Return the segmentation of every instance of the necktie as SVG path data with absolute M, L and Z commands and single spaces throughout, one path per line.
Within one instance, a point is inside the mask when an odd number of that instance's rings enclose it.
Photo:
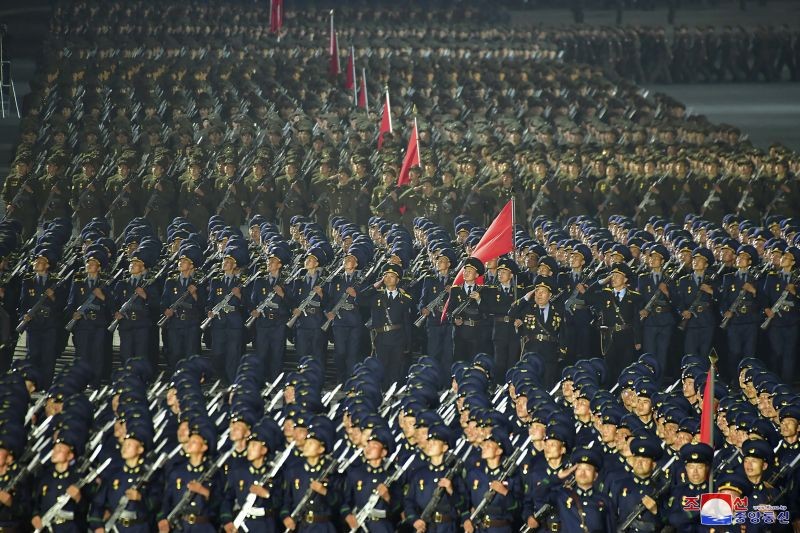
M 471 288 L 472 287 L 468 286 L 466 288 L 466 295 L 469 296 L 471 292 Z
M 89 278 L 88 283 L 89 290 L 92 290 L 94 287 L 94 279 L 90 279 Z
M 654 276 L 654 282 L 656 286 L 658 286 L 660 282 L 660 275 L 659 273 L 655 273 Z
M 390 300 L 393 301 L 395 300 L 395 293 L 396 292 L 392 291 L 390 293 Z
M 546 322 L 545 308 L 541 308 L 540 306 L 539 310 L 540 314 L 540 318 L 542 322 Z
M 616 297 L 619 303 L 620 302 L 622 301 L 622 293 L 620 292 L 616 292 Z
M 185 278 L 181 278 L 182 287 L 185 289 L 187 286 L 187 279 Z
M 229 276 L 225 276 L 225 285 L 229 287 L 231 283 L 231 277 Z

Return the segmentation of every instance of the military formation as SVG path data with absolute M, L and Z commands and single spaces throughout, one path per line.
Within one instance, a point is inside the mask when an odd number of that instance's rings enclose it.
M 433 42 L 386 7 L 363 27 L 340 17 L 340 43 L 352 38 L 357 62 L 367 65 L 370 108 L 358 109 L 325 58 L 328 10 L 297 12 L 281 35 L 269 35 L 249 4 L 66 3 L 55 8 L 53 40 L 26 102 L 21 139 L 1 194 L 6 207 L 0 234 L 0 531 L 243 531 L 510 532 L 712 531 L 700 523 L 700 494 L 717 491 L 737 499 L 736 531 L 791 531 L 800 510 L 798 426 L 800 399 L 794 390 L 800 321 L 796 290 L 800 253 L 800 156 L 783 146 L 757 150 L 735 128 L 687 114 L 681 103 L 615 78 L 597 66 L 569 61 L 546 38 L 534 46 L 513 35 L 504 46 L 477 48 L 472 39 L 502 35 L 479 11 L 437 12 L 461 29 Z M 474 256 L 495 216 L 511 202 L 513 250 L 483 260 Z M 420 161 L 403 172 L 405 149 L 416 124 Z M 712 394 L 715 407 L 710 430 L 700 418 Z M 395 128 L 378 133 L 385 101 Z

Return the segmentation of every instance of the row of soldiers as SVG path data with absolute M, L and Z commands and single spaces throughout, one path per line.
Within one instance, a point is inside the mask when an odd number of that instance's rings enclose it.
M 314 358 L 302 357 L 293 370 L 270 381 L 262 361 L 252 353 L 239 360 L 231 386 L 220 385 L 211 361 L 195 354 L 179 362 L 173 374 L 155 376 L 145 359 L 132 358 L 116 371 L 110 387 L 92 388 L 93 368 L 80 359 L 62 371 L 50 387 L 42 387 L 42 375 L 36 365 L 20 360 L 2 378 L 0 420 L 0 527 L 14 531 L 132 531 L 322 531 L 513 532 L 714 531 L 716 526 L 701 525 L 701 503 L 712 488 L 732 500 L 735 514 L 723 523 L 738 531 L 790 531 L 797 526 L 800 404 L 796 393 L 754 358 L 742 359 L 730 387 L 718 379 L 707 358 L 688 355 L 681 360 L 680 378 L 668 387 L 656 358 L 645 354 L 613 376 L 601 358 L 582 359 L 564 369 L 552 391 L 540 379 L 547 364 L 538 353 L 526 352 L 502 377 L 486 353 L 453 364 L 448 371 L 428 355 L 417 358 L 402 378 L 383 389 L 378 384 L 390 369 L 375 356 L 358 363 L 345 381 L 324 392 L 324 369 Z

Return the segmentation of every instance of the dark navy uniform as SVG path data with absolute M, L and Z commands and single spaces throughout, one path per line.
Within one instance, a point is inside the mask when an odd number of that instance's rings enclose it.
M 708 284 L 714 289 L 714 283 L 709 281 L 707 276 L 699 278 L 694 272 L 678 280 L 675 301 L 679 313 L 689 310 L 693 315 L 688 321 L 685 332 L 684 353 L 704 355 L 710 352 L 717 320 L 714 296 L 703 292 L 697 296 L 703 283 Z
M 326 361 L 326 337 L 320 329 L 326 319 L 322 312 L 323 300 L 327 296 L 323 290 L 323 298 L 316 294 L 295 323 L 295 344 L 298 357 L 311 356 L 322 364 L 324 369 Z M 304 274 L 290 285 L 288 293 L 295 306 L 299 305 L 320 282 L 318 270 L 316 275 L 312 276 Z
M 259 468 L 254 467 L 250 462 L 236 466 L 227 474 L 222 502 L 220 509 L 220 521 L 223 525 L 234 521 L 247 498 L 251 486 L 262 479 L 269 470 L 269 466 L 266 462 Z M 279 473 L 273 481 L 264 487 L 270 493 L 268 498 L 257 497 L 245 523 L 251 533 L 271 533 L 276 531 L 276 523 L 278 514 L 281 508 L 282 486 L 283 482 Z
M 447 299 L 446 297 L 432 310 L 425 323 L 427 338 L 427 354 L 440 362 L 442 368 L 450 368 L 453 360 L 453 328 L 450 322 L 441 320 L 443 309 Z M 448 280 L 444 277 L 437 274 L 425 276 L 421 284 L 421 292 L 418 308 L 419 312 L 434 300 L 446 289 Z
M 345 302 L 338 312 L 331 325 L 334 339 L 334 359 L 337 370 L 337 380 L 344 382 L 351 373 L 353 368 L 360 358 L 360 347 L 364 328 L 359 308 L 355 303 L 355 298 L 348 295 Z M 348 287 L 355 287 L 360 276 L 358 272 L 351 274 L 343 273 L 335 277 L 323 289 L 325 297 L 324 311 L 329 313 L 339 300 Z
M 700 498 L 703 493 L 709 492 L 707 482 L 699 485 L 693 485 L 687 481 L 673 485 L 664 503 L 663 510 L 667 522 L 679 532 L 694 533 L 708 530 L 708 528 L 700 525 Z
M 676 325 L 676 312 L 671 300 L 671 295 L 674 294 L 675 288 L 663 272 L 650 272 L 640 274 L 638 278 L 637 291 L 641 294 L 643 305 L 647 304 L 657 290 L 659 294 L 649 310 L 649 315 L 642 321 L 642 347 L 644 352 L 653 353 L 660 364 L 660 369 L 666 369 L 667 357 L 671 337 Z M 660 283 L 666 284 L 670 296 L 664 295 L 659 288 Z
M 623 368 L 632 362 L 637 351 L 636 345 L 641 345 L 642 339 L 642 330 L 639 312 L 641 308 L 641 294 L 629 288 L 624 288 L 621 296 L 611 287 L 601 289 L 596 288 L 587 292 L 587 300 L 592 307 L 596 309 L 601 316 L 601 338 L 604 336 L 602 350 L 607 362 L 610 376 L 618 376 Z
M 383 387 L 388 387 L 391 383 L 400 381 L 405 374 L 408 363 L 406 354 L 410 341 L 411 321 L 410 314 L 413 304 L 411 296 L 401 289 L 396 289 L 390 294 L 384 289 L 376 290 L 374 285 L 368 287 L 358 295 L 358 302 L 370 306 L 371 331 L 374 335 L 374 346 L 375 354 L 384 365 L 385 371 Z
M 183 517 L 182 530 L 188 533 L 212 533 L 216 531 L 215 525 L 221 500 L 224 480 L 221 472 L 217 471 L 211 478 L 202 484 L 211 492 L 208 499 L 198 494 L 194 494 Z M 187 461 L 175 467 L 166 475 L 161 508 L 158 518 L 165 519 L 181 499 L 189 483 L 199 479 L 212 464 L 207 460 L 196 467 L 192 465 Z
M 45 470 L 39 479 L 36 490 L 33 496 L 33 515 L 41 517 L 55 504 L 59 496 L 66 493 L 67 487 L 77 484 L 81 477 L 75 468 L 70 468 L 62 473 L 57 473 L 53 465 L 46 465 Z M 81 491 L 81 502 L 75 502 L 71 497 L 59 514 L 52 521 L 53 533 L 83 533 L 86 529 L 86 515 L 88 495 L 88 488 L 84 487 Z
M 380 483 L 383 483 L 390 473 L 383 466 L 373 467 L 363 460 L 359 460 L 349 467 L 344 478 L 341 515 L 354 514 L 366 505 L 372 493 Z M 365 525 L 370 533 L 391 533 L 395 531 L 393 520 L 402 507 L 402 488 L 399 483 L 395 483 L 389 487 L 390 499 L 388 503 L 380 497 Z
M 205 290 L 193 276 L 184 279 L 179 273 L 171 276 L 165 281 L 160 303 L 162 313 L 181 298 L 174 311 L 174 315 L 167 321 L 164 327 L 166 332 L 167 342 L 167 356 L 169 367 L 174 368 L 181 359 L 200 352 L 200 331 L 199 327 L 205 315 L 205 304 L 207 297 Z M 189 293 L 183 297 L 190 285 L 195 285 L 197 289 L 195 300 Z
M 286 346 L 286 323 L 290 316 L 290 303 L 285 291 L 283 298 L 273 291 L 278 284 L 280 280 L 268 275 L 264 275 L 253 282 L 249 297 L 250 311 L 254 310 L 267 298 L 271 298 L 270 302 L 255 322 L 254 343 L 255 352 L 264 365 L 267 380 L 272 381 L 278 376 L 282 369 Z
M 106 379 L 110 376 L 111 368 L 111 361 L 106 351 L 107 330 L 115 304 L 111 288 L 108 285 L 108 280 L 102 277 L 90 279 L 84 275 L 73 280 L 67 302 L 67 316 L 71 317 L 80 307 L 86 304 L 82 316 L 75 324 L 72 330 L 76 356 L 89 362 L 94 372 L 95 384 L 99 384 L 101 379 Z M 105 297 L 104 301 L 92 294 L 95 288 L 101 289 Z
M 340 506 L 341 492 L 341 481 L 335 472 L 322 482 L 328 488 L 325 496 L 314 492 L 303 515 L 298 518 L 297 531 L 305 533 L 333 533 L 336 529 L 334 523 L 334 516 Z M 282 488 L 282 505 L 280 515 L 281 519 L 289 517 L 309 488 L 311 482 L 317 480 L 331 459 L 325 457 L 315 466 L 311 466 L 308 462 L 304 461 L 288 468 L 285 473 Z
M 566 351 L 565 355 L 571 361 L 586 358 L 593 354 L 591 330 L 592 314 L 590 309 L 583 298 L 578 298 L 574 305 L 564 306 L 564 314 L 562 344 Z M 564 301 L 568 300 L 575 290 L 575 286 L 583 280 L 584 273 L 565 272 L 559 274 L 557 278 L 558 288 L 561 294 L 565 295 Z
M 800 312 L 797 295 L 788 293 L 786 303 L 779 308 L 770 322 L 767 332 L 772 352 L 770 367 L 780 374 L 786 381 L 790 381 L 794 376 L 797 343 L 798 339 L 798 324 L 800 324 Z M 760 291 L 763 301 L 764 307 L 770 308 L 776 304 L 785 290 L 791 279 L 783 272 L 772 272 L 765 277 Z
M 506 496 L 496 493 L 490 505 L 485 507 L 483 515 L 476 520 L 473 524 L 476 530 L 495 533 L 504 532 L 510 532 L 519 510 L 523 492 L 521 477 L 515 471 L 503 482 L 509 491 Z M 467 469 L 465 477 L 465 494 L 466 504 L 463 518 L 468 518 L 472 509 L 478 506 L 481 502 L 492 481 L 498 480 L 503 470 L 499 468 L 492 470 L 482 461 L 476 466 L 472 466 Z
M 733 316 L 730 320 L 726 329 L 727 333 L 729 363 L 735 365 L 743 358 L 755 355 L 759 324 L 762 313 L 758 300 L 758 283 L 755 277 L 748 273 L 737 272 L 725 275 L 719 289 L 719 311 L 723 314 L 729 310 L 733 312 Z M 737 303 L 738 296 L 746 283 L 750 283 L 756 291 L 756 295 L 744 290 L 744 299 Z
M 543 368 L 542 385 L 549 389 L 556 383 L 560 375 L 559 361 L 561 328 L 563 323 L 563 314 L 552 304 L 548 304 L 541 309 L 532 298 L 528 299 L 522 298 L 515 302 L 510 312 L 513 318 L 521 320 L 520 331 L 525 340 L 525 352 L 537 352 L 542 358 L 544 364 Z
M 416 471 L 413 476 L 409 476 L 407 490 L 404 500 L 404 510 L 406 519 L 410 524 L 421 518 L 422 514 L 437 488 L 439 480 L 447 474 L 447 469 L 444 464 L 436 466 L 429 462 Z M 442 489 L 444 493 L 433 517 L 432 522 L 427 524 L 426 533 L 453 533 L 458 530 L 459 520 L 464 510 L 464 500 L 465 490 L 462 477 L 455 475 L 452 481 L 453 487 L 452 496 Z
M 514 284 L 514 278 L 506 287 L 499 283 L 486 287 L 483 291 L 482 298 L 484 302 L 484 307 L 493 325 L 492 339 L 495 365 L 494 372 L 497 381 L 502 381 L 505 377 L 506 371 L 510 368 L 519 360 L 520 352 L 520 345 L 519 336 L 514 327 L 514 317 L 512 313 L 513 305 L 518 296 L 525 288 Z
M 491 353 L 491 338 L 487 333 L 490 329 L 482 303 L 486 301 L 483 297 L 480 303 L 472 300 L 458 315 L 454 315 L 454 310 L 467 300 L 473 291 L 482 290 L 479 285 L 475 284 L 470 286 L 465 285 L 454 285 L 450 292 L 450 301 L 447 311 L 448 318 L 453 324 L 453 330 L 454 360 L 469 360 L 476 354 L 482 352 Z M 461 326 L 455 323 L 456 318 L 462 320 Z
M 583 490 L 578 487 L 570 488 L 561 486 L 554 490 L 549 497 L 550 502 L 553 506 L 559 518 L 557 530 L 566 533 L 599 533 L 616 531 L 614 513 L 612 505 L 608 498 L 601 494 L 594 488 Z
M 27 325 L 26 348 L 28 357 L 34 365 L 41 370 L 45 384 L 49 384 L 52 380 L 59 351 L 59 338 L 62 326 L 62 313 L 66 300 L 65 290 L 60 287 L 55 287 L 59 280 L 56 275 L 50 274 L 45 279 L 31 273 L 23 278 L 20 296 L 20 312 L 24 314 L 35 305 L 44 294 L 47 289 L 53 288 L 55 293 L 53 300 L 45 296 L 44 304 L 37 313 Z
M 232 295 L 227 304 L 213 320 L 211 324 L 211 344 L 212 360 L 218 375 L 227 377 L 228 382 L 233 381 L 242 351 L 243 328 L 244 328 L 243 312 L 245 308 L 245 301 Z M 227 276 L 220 274 L 212 278 L 209 285 L 206 307 L 209 312 L 218 303 L 224 300 L 234 287 L 242 287 L 245 282 L 244 276 Z M 241 297 L 247 296 L 243 292 Z
M 30 477 L 23 477 L 23 479 L 15 486 L 13 490 L 9 491 L 12 498 L 11 506 L 6 506 L 0 503 L 0 530 L 7 528 L 12 532 L 17 528 L 21 528 L 28 525 L 31 514 L 32 499 Z M 4 474 L 0 475 L 0 486 L 5 490 L 11 481 L 16 477 L 19 472 L 19 465 L 15 462 L 10 465 L 6 470 Z
M 124 305 L 136 292 L 136 288 L 142 287 L 147 294 L 147 298 L 136 297 L 119 323 L 120 353 L 122 360 L 126 361 L 133 357 L 147 357 L 152 360 L 150 356 L 151 348 L 150 336 L 153 323 L 153 317 L 157 314 L 159 306 L 159 293 L 154 283 L 147 284 L 143 276 L 131 276 L 127 279 L 119 280 L 114 287 L 114 298 L 118 306 Z
M 89 523 L 92 529 L 103 527 L 106 519 L 105 512 L 113 513 L 122 497 L 128 489 L 133 487 L 146 471 L 146 467 L 141 465 L 131 468 L 123 463 L 116 471 L 109 473 L 104 473 L 101 486 L 93 498 L 89 514 Z M 160 507 L 161 493 L 163 481 L 156 476 L 150 480 L 150 484 L 137 488 L 142 497 L 139 501 L 129 501 L 116 526 L 120 533 L 146 533 L 154 529 L 154 515 Z

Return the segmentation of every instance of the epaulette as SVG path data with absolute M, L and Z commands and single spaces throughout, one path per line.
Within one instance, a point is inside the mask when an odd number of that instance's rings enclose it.
M 629 288 L 628 291 L 632 294 L 636 295 L 640 295 L 641 294 L 637 291 Z
M 82 281 L 86 279 L 86 275 L 85 271 L 81 271 L 73 276 L 73 281 L 75 282 Z
M 613 288 L 609 287 L 605 287 L 601 290 L 609 292 L 613 292 Z
M 402 289 L 398 289 L 399 293 L 409 299 L 413 298 L 407 292 Z

